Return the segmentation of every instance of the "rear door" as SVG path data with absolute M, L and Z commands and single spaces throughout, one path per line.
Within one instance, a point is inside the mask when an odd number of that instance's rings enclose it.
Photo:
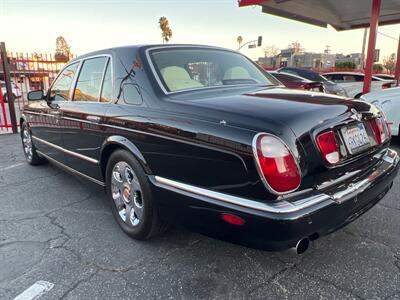
M 63 107 L 63 142 L 65 147 L 68 152 L 66 157 L 67 165 L 80 172 L 96 179 L 101 179 L 99 164 L 100 149 L 104 139 L 104 131 L 102 125 L 104 115 L 110 104 L 112 97 L 112 62 L 110 56 L 106 55 L 84 59 L 75 84 L 72 101 Z

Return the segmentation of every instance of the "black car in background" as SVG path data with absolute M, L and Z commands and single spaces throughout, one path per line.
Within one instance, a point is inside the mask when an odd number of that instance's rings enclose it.
M 286 89 L 275 79 L 241 54 L 226 49 L 193 45 L 147 45 L 114 48 L 95 52 L 76 58 L 64 67 L 47 92 L 35 91 L 28 93 L 29 101 L 20 120 L 23 149 L 28 163 L 36 165 L 49 161 L 106 189 L 116 221 L 125 232 L 136 239 L 145 239 L 163 231 L 171 223 L 185 224 L 196 230 L 212 236 L 249 246 L 271 250 L 279 250 L 296 247 L 299 254 L 306 250 L 310 240 L 331 232 L 354 220 L 377 203 L 390 190 L 399 167 L 399 156 L 389 148 L 390 136 L 385 118 L 377 108 L 365 102 L 352 101 L 319 93 Z
M 290 67 L 283 67 L 279 69 L 278 68 L 277 72 L 280 72 L 292 74 L 302 77 L 303 77 L 309 80 L 317 82 L 321 82 L 324 86 L 324 90 L 327 94 L 328 93 L 341 96 L 346 97 L 348 96 L 345 90 L 337 84 L 329 80 L 320 74 L 316 72 L 309 70 L 300 68 Z

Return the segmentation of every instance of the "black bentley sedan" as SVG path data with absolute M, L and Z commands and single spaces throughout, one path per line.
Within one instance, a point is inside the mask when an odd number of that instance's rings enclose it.
M 27 161 L 34 166 L 49 161 L 106 189 L 116 221 L 125 232 L 136 239 L 147 239 L 162 231 L 171 223 L 185 224 L 193 229 L 224 240 L 269 250 L 281 250 L 295 247 L 299 254 L 307 249 L 310 241 L 335 230 L 354 220 L 377 203 L 390 189 L 399 167 L 399 157 L 389 146 L 391 136 L 384 115 L 373 105 L 321 93 L 289 90 L 243 55 L 226 49 L 194 45 L 143 45 L 114 48 L 95 52 L 74 59 L 63 68 L 48 91 L 33 91 L 28 94 L 29 101 L 20 120 L 22 141 Z

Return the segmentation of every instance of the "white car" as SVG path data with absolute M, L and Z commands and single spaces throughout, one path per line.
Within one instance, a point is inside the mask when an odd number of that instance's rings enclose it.
M 15 83 L 11 83 L 14 99 L 19 98 L 23 95 L 22 94 L 21 90 Z M 6 86 L 5 81 L 0 81 L 1 89 L 1 90 L 3 97 L 3 98 L 6 103 L 8 99 L 7 94 Z
M 383 90 L 375 91 L 369 93 L 361 96 L 360 99 L 370 103 L 374 104 L 378 107 L 385 113 L 386 117 L 391 129 L 393 136 L 399 136 L 400 124 L 400 87 L 395 87 L 397 88 L 392 88 Z
M 323 74 L 323 76 L 332 81 L 336 83 L 344 89 L 349 97 L 354 98 L 358 98 L 362 95 L 363 85 L 365 75 L 363 73 L 351 72 L 331 72 Z M 371 87 L 371 91 L 380 90 L 387 88 L 390 88 L 393 83 L 394 85 L 394 80 L 386 80 L 376 76 L 372 76 Z

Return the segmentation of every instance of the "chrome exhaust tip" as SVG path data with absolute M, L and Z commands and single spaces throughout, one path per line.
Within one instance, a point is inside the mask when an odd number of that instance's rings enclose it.
M 296 245 L 294 249 L 298 255 L 302 254 L 308 250 L 310 243 L 310 242 L 309 238 L 304 238 L 300 240 L 299 240 Z

